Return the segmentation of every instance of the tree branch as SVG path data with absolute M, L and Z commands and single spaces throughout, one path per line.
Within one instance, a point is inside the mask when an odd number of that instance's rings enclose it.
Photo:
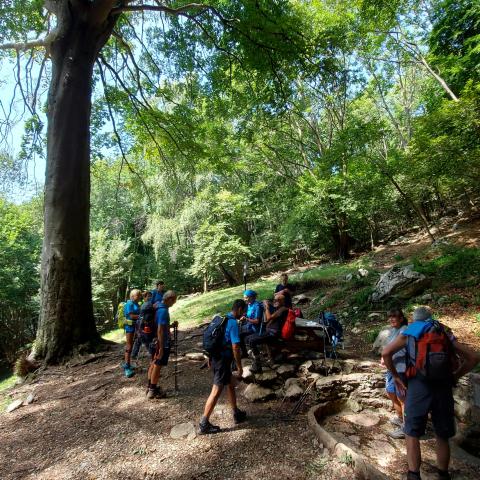
M 207 10 L 211 8 L 208 5 L 196 3 L 190 3 L 177 8 L 169 7 L 165 5 L 136 5 L 124 6 L 112 9 L 111 12 L 112 15 L 116 15 L 125 12 L 153 11 L 158 11 L 166 13 L 173 15 L 182 15 L 187 11 L 192 9 L 196 9 Z
M 50 44 L 46 37 L 42 38 L 25 42 L 19 42 L 15 43 L 15 42 L 0 44 L 0 50 L 10 50 L 23 51 L 35 48 L 41 47 L 45 48 Z

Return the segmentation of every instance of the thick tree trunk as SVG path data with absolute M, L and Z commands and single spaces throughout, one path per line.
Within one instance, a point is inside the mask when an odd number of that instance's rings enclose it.
M 57 15 L 59 34 L 51 46 L 52 76 L 48 101 L 47 160 L 45 188 L 44 235 L 42 254 L 41 279 L 41 301 L 40 320 L 33 354 L 51 364 L 70 354 L 79 345 L 96 343 L 99 339 L 94 320 L 91 293 L 91 274 L 89 261 L 90 165 L 90 121 L 93 66 L 99 51 L 110 34 L 113 24 L 91 25 L 91 18 L 66 9 Z

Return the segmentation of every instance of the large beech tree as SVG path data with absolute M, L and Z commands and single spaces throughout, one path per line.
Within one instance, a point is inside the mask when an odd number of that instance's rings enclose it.
M 28 71 L 41 77 L 46 71 L 49 83 L 47 105 L 47 152 L 44 207 L 44 235 L 41 266 L 41 310 L 34 355 L 50 363 L 68 355 L 79 345 L 99 342 L 93 314 L 89 257 L 90 170 L 90 127 L 94 70 L 98 61 L 100 76 L 106 94 L 109 78 L 121 82 L 114 67 L 101 52 L 110 38 L 125 46 L 133 68 L 140 74 L 139 60 L 135 60 L 135 49 L 130 47 L 132 39 L 122 39 L 122 25 L 128 24 L 133 30 L 152 21 L 154 15 L 175 18 L 163 32 L 171 36 L 176 26 L 183 32 L 187 21 L 198 32 L 191 42 L 179 43 L 178 48 L 187 50 L 203 40 L 228 57 L 230 64 L 243 62 L 237 50 L 243 49 L 243 59 L 250 56 L 252 69 L 270 68 L 274 83 L 282 83 L 279 61 L 290 67 L 294 64 L 291 53 L 306 46 L 301 24 L 296 19 L 289 1 L 218 1 L 208 4 L 153 0 L 147 3 L 133 0 L 51 0 L 41 1 L 9 0 L 0 9 L 0 51 L 15 58 L 19 73 L 22 52 L 29 52 L 31 59 L 42 58 L 35 69 Z M 35 103 L 40 84 L 40 79 L 24 99 L 36 120 Z M 140 34 L 136 35 L 135 43 L 141 42 Z M 225 34 L 229 36 L 225 41 L 218 40 Z M 130 98 L 129 86 L 123 85 Z M 21 84 L 21 74 L 15 78 Z M 114 125 L 115 133 L 120 141 L 118 131 Z M 130 22 L 132 14 L 136 17 Z

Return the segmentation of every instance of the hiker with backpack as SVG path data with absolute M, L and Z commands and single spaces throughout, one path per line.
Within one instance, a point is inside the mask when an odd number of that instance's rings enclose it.
M 257 293 L 253 290 L 244 290 L 244 299 L 247 305 L 246 314 L 240 318 L 240 334 L 242 350 L 242 355 L 246 356 L 245 338 L 254 333 L 261 333 L 263 326 L 263 315 L 264 311 L 263 304 L 257 300 Z
M 480 362 L 480 356 L 465 345 L 459 343 L 448 328 L 432 318 L 432 313 L 428 307 L 417 307 L 413 313 L 413 322 L 390 343 L 384 347 L 382 354 L 385 365 L 392 375 L 396 388 L 400 394 L 405 395 L 404 420 L 404 431 L 406 439 L 408 469 L 407 480 L 420 480 L 421 452 L 419 440 L 425 433 L 428 415 L 431 415 L 436 438 L 437 470 L 438 478 L 444 480 L 451 479 L 448 469 L 450 460 L 449 438 L 454 436 L 455 430 L 453 388 L 461 377 L 473 369 Z M 396 368 L 393 356 L 402 349 L 406 349 L 406 382 L 400 375 Z
M 147 399 L 154 399 L 163 398 L 167 395 L 161 390 L 158 384 L 161 372 L 161 368 L 168 365 L 171 346 L 171 338 L 170 329 L 178 327 L 178 322 L 174 322 L 170 324 L 169 308 L 173 306 L 178 298 L 174 291 L 169 290 L 163 296 L 162 302 L 157 305 L 155 320 L 156 335 L 150 347 L 150 352 L 152 356 L 152 360 L 147 375 L 148 380 Z
M 385 375 L 386 385 L 385 387 L 387 395 L 392 402 L 396 416 L 390 420 L 390 423 L 398 428 L 387 434 L 394 439 L 401 439 L 405 438 L 404 429 L 404 424 L 403 411 L 405 398 L 403 393 L 398 390 L 394 381 L 391 371 L 387 370 Z M 387 315 L 391 326 L 390 333 L 387 340 L 387 344 L 392 342 L 407 328 L 408 322 L 401 309 L 395 308 L 389 310 Z M 406 368 L 406 349 L 401 349 L 393 355 L 392 359 L 396 370 L 404 382 L 406 382 L 405 374 Z M 382 356 L 381 365 L 384 366 L 383 358 Z
M 125 375 L 128 378 L 132 377 L 135 373 L 131 365 L 131 356 L 134 339 L 136 324 L 140 312 L 139 301 L 141 297 L 141 291 L 137 289 L 133 289 L 130 293 L 130 299 L 124 304 L 124 329 L 126 338 L 126 342 L 124 356 L 124 362 L 122 365 Z
M 239 299 L 234 301 L 231 311 L 225 317 L 215 316 L 204 332 L 204 348 L 209 358 L 208 362 L 213 374 L 213 386 L 205 405 L 204 412 L 199 424 L 199 434 L 213 434 L 221 431 L 221 427 L 211 424 L 209 420 L 212 413 L 225 386 L 226 387 L 228 400 L 231 408 L 234 422 L 238 424 L 246 420 L 246 413 L 237 407 L 235 387 L 232 371 L 232 364 L 234 360 L 237 366 L 236 375 L 240 379 L 243 374 L 241 359 L 240 337 L 238 321 L 245 313 L 246 305 L 245 300 Z
M 151 301 L 154 308 L 156 309 L 158 306 L 162 301 L 165 291 L 165 283 L 160 280 L 156 282 L 156 288 L 151 291 L 152 297 Z
M 150 345 L 155 336 L 155 311 L 151 300 L 153 294 L 149 291 L 144 291 L 142 295 L 143 297 L 143 302 L 140 308 L 139 317 L 136 323 L 135 340 L 133 346 L 131 357 L 135 362 L 138 358 L 138 356 L 141 346 L 144 345 L 148 352 L 150 349 Z
M 285 305 L 285 296 L 282 294 L 278 294 L 274 297 L 273 308 L 269 301 L 264 301 L 265 315 L 266 324 L 265 331 L 261 333 L 254 333 L 245 338 L 245 342 L 248 350 L 248 354 L 252 360 L 251 372 L 256 373 L 261 373 L 262 369 L 259 346 L 264 345 L 270 345 L 277 342 L 281 332 L 282 327 L 286 320 L 289 312 L 289 310 Z

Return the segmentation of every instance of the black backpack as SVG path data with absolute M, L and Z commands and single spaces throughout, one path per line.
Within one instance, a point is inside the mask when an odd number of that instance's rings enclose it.
M 155 311 L 151 302 L 149 301 L 144 303 L 141 307 L 139 317 L 139 322 L 138 322 L 140 333 L 151 335 L 155 335 L 156 331 L 155 315 Z
M 227 317 L 223 317 L 219 315 L 215 315 L 210 324 L 206 328 L 203 334 L 203 348 L 205 352 L 209 358 L 218 357 L 222 352 L 225 349 L 224 340 L 227 322 Z

